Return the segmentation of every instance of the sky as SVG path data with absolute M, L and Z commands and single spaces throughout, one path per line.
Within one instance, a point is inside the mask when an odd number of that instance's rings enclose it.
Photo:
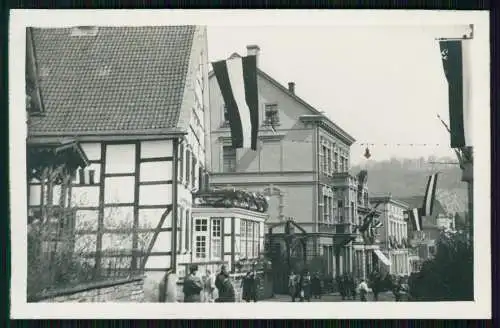
M 449 135 L 437 117 L 437 113 L 448 123 L 448 89 L 443 70 L 438 42 L 434 38 L 447 37 L 459 37 L 467 31 L 467 26 L 405 26 L 401 27 L 365 26 L 248 26 L 207 26 L 209 61 L 226 59 L 234 52 L 246 55 L 246 45 L 257 44 L 260 48 L 259 67 L 285 86 L 290 81 L 296 82 L 296 94 L 317 109 L 324 112 L 330 119 L 355 138 L 356 142 L 351 148 L 351 162 L 354 166 L 367 160 L 363 157 L 368 142 L 372 160 L 384 160 L 393 157 L 449 156 L 455 157 L 449 146 Z

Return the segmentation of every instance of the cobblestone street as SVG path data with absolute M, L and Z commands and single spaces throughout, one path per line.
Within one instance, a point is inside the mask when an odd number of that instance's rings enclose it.
M 322 296 L 321 299 L 311 299 L 311 302 L 352 302 L 359 301 L 359 297 L 355 300 L 343 300 L 339 293 L 332 293 L 328 294 Z M 291 298 L 287 295 L 275 295 L 274 298 L 264 300 L 261 302 L 291 302 Z M 379 301 L 386 302 L 390 302 L 395 301 L 392 292 L 387 292 L 379 294 Z M 373 301 L 373 294 L 368 295 L 368 302 Z

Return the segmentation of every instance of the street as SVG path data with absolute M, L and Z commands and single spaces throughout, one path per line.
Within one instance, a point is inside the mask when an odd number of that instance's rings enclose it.
M 355 300 L 343 300 L 339 293 L 332 293 L 328 294 L 322 296 L 321 299 L 311 299 L 311 302 L 354 302 L 359 301 L 359 297 Z M 279 294 L 281 295 L 276 295 L 272 298 L 261 301 L 263 302 L 291 302 L 291 296 Z M 379 301 L 386 302 L 391 302 L 395 301 L 392 292 L 385 292 L 380 294 L 379 295 Z M 368 294 L 368 302 L 373 301 L 373 294 Z

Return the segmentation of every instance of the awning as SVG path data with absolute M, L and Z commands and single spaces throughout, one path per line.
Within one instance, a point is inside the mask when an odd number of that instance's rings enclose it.
M 376 249 L 373 250 L 376 255 L 385 265 L 390 266 L 391 266 L 391 262 L 380 250 Z

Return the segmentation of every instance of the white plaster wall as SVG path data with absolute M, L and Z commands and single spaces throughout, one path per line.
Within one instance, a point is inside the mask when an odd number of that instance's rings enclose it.
M 141 141 L 141 158 L 146 158 L 167 157 L 171 157 L 173 154 L 173 140 L 156 140 L 152 141 Z

